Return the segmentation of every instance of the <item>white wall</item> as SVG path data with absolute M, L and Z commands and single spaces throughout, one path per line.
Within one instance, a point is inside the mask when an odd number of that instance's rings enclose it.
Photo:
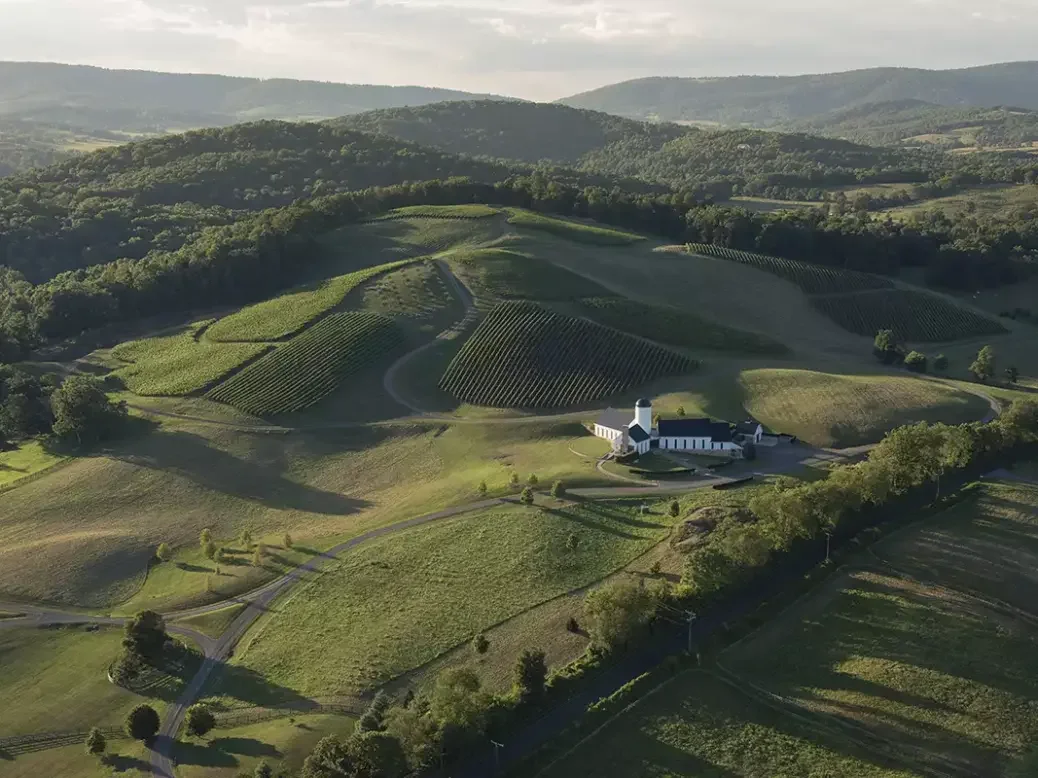
M 647 433 L 651 433 L 652 429 L 652 410 L 651 406 L 647 408 L 635 407 L 635 414 L 634 423 L 641 427 Z

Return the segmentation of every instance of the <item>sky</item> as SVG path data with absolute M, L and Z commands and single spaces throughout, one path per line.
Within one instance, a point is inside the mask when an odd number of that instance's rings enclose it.
M 623 80 L 655 75 L 708 76 L 826 72 L 886 65 L 941 68 L 1038 58 L 1038 0 L 459 0 L 39 0 L 0 0 L 0 59 L 50 61 L 124 68 L 365 83 L 427 85 L 548 100 Z

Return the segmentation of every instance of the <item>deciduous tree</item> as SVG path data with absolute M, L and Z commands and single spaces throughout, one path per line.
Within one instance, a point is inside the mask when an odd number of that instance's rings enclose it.
M 993 349 L 989 346 L 984 346 L 978 353 L 974 361 L 969 367 L 969 371 L 979 382 L 986 382 L 995 374 L 995 357 Z
M 133 708 L 127 716 L 125 724 L 126 733 L 132 739 L 144 741 L 149 740 L 157 734 L 160 724 L 158 713 L 151 706 L 142 703 Z
M 630 580 L 621 580 L 595 589 L 586 596 L 584 605 L 586 626 L 595 644 L 606 649 L 613 650 L 623 647 L 654 615 L 657 605 L 650 592 L 645 588 Z
M 520 698 L 527 701 L 539 699 L 543 694 L 548 672 L 545 652 L 541 650 L 532 650 L 526 649 L 520 656 L 517 661 L 514 672 L 514 686 Z
M 89 732 L 85 742 L 87 752 L 92 755 L 98 756 L 103 755 L 107 747 L 107 741 L 104 735 L 99 728 L 93 727 Z
M 188 708 L 185 719 L 187 731 L 190 735 L 197 737 L 201 737 L 205 735 L 214 728 L 216 723 L 214 715 L 206 706 L 199 704 L 195 704 Z

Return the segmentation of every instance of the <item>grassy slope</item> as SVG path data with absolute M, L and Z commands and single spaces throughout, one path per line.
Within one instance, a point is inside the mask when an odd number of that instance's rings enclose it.
M 92 726 L 119 726 L 126 712 L 142 701 L 141 697 L 108 682 L 106 675 L 107 668 L 120 652 L 121 630 L 105 629 L 94 632 L 72 627 L 47 629 L 24 628 L 0 631 L 0 654 L 3 658 L 3 671 L 0 675 L 0 694 L 5 701 L 0 717 L 0 732 L 5 736 L 53 731 L 86 731 Z
M 236 664 L 303 695 L 326 695 L 369 689 L 418 666 L 501 621 L 553 597 L 594 582 L 622 566 L 666 536 L 671 521 L 660 507 L 652 516 L 639 517 L 634 504 L 591 504 L 553 508 L 502 507 L 372 543 L 348 555 L 339 567 L 291 597 L 237 652 Z M 236 695 L 236 675 L 233 670 L 217 691 Z M 579 549 L 572 553 L 565 546 L 571 532 L 579 538 Z
M 428 425 L 318 432 L 285 436 L 244 433 L 238 430 L 167 420 L 158 430 L 140 438 L 121 441 L 99 455 L 81 459 L 7 493 L 0 502 L 0 590 L 4 595 L 101 606 L 132 597 L 143 582 L 147 562 L 159 542 L 169 542 L 189 569 L 155 569 L 134 604 L 204 599 L 211 567 L 197 556 L 198 533 L 208 526 L 218 538 L 233 538 L 244 526 L 275 544 L 289 531 L 299 545 L 331 543 L 333 539 L 472 499 L 480 481 L 504 488 L 512 465 L 523 474 L 536 471 L 545 482 L 558 477 L 573 483 L 603 483 L 590 464 L 568 451 L 570 445 L 588 434 L 578 425 L 531 424 L 445 427 Z
M 770 429 L 796 435 L 814 444 L 841 447 L 873 442 L 895 426 L 924 420 L 954 423 L 981 419 L 988 411 L 988 404 L 983 399 L 939 383 L 910 376 L 838 375 L 800 370 L 750 370 L 742 373 L 740 380 L 746 411 Z
M 183 778 L 235 778 L 243 774 L 251 775 L 260 762 L 266 762 L 274 771 L 275 776 L 281 771 L 293 774 L 300 769 L 306 757 L 320 739 L 330 734 L 347 735 L 353 732 L 355 721 L 347 716 L 332 714 L 312 714 L 215 730 L 204 739 L 191 739 L 177 744 L 175 755 L 178 767 L 177 774 Z
M 121 740 L 107 744 L 108 761 L 102 764 L 94 757 L 87 754 L 83 745 L 77 744 L 18 756 L 12 760 L 3 762 L 3 773 L 5 778 L 39 778 L 43 776 L 60 776 L 64 778 L 149 778 L 153 775 L 148 760 L 151 753 L 143 743 Z
M 41 442 L 33 440 L 27 441 L 8 451 L 0 452 L 0 487 L 5 487 L 13 484 L 18 481 L 48 468 L 53 467 L 64 461 L 65 456 L 47 451 Z
M 995 215 L 1004 212 L 1007 208 L 1022 207 L 1033 207 L 1038 204 L 1038 187 L 1025 185 L 981 187 L 952 196 L 921 201 L 907 206 L 889 209 L 885 212 L 896 218 L 908 218 L 925 210 L 939 210 L 954 218 L 966 216 L 973 207 L 977 213 Z
M 670 778 L 774 778 L 778 776 L 810 776 L 814 778 L 908 778 L 916 774 L 883 765 L 882 760 L 851 743 L 819 737 L 818 733 L 796 719 L 755 702 L 704 671 L 689 671 L 670 682 L 609 723 L 605 728 L 539 775 L 545 778 L 625 778 L 629 776 L 666 776 Z
M 519 209 L 507 209 L 509 215 L 508 224 L 550 233 L 580 243 L 603 246 L 627 245 L 644 240 L 643 236 L 597 225 L 567 220 Z

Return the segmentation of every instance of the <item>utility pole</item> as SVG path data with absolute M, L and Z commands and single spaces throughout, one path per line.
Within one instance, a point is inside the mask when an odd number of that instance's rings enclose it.
M 832 534 L 831 529 L 826 528 L 825 532 L 826 540 L 826 554 L 825 561 L 827 565 L 830 560 L 830 550 L 831 538 Z
M 490 741 L 494 748 L 495 758 L 495 771 L 498 772 L 500 771 L 500 751 L 504 746 L 503 744 L 493 740 Z

